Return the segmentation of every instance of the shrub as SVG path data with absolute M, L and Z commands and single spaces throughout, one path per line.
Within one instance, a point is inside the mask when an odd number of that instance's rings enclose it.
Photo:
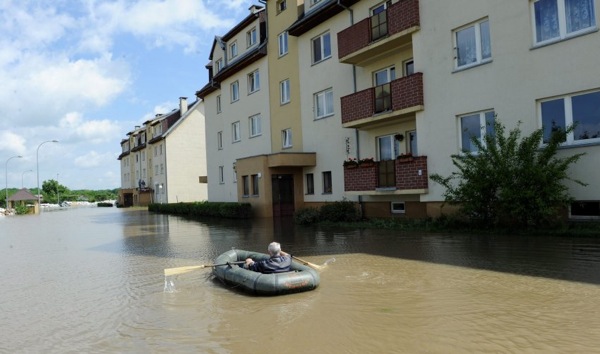
M 313 224 L 319 222 L 319 217 L 320 213 L 318 208 L 307 207 L 309 208 L 304 208 L 297 210 L 294 214 L 294 220 L 296 224 L 305 225 Z
M 344 200 L 326 204 L 320 207 L 320 220 L 324 221 L 337 222 L 351 222 L 360 220 L 360 216 L 357 208 L 354 202 Z

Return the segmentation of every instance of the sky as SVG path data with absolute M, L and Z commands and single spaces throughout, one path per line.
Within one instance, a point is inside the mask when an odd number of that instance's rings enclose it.
M 190 103 L 196 99 L 195 92 L 208 82 L 206 66 L 215 35 L 222 35 L 249 14 L 249 7 L 260 2 L 248 0 L 0 0 L 0 162 L 3 170 L 0 188 L 36 188 L 39 170 L 39 185 L 52 178 L 71 190 L 86 189 L 96 190 L 120 188 L 120 165 L 117 159 L 121 151 L 120 141 L 138 125 L 160 113 L 167 113 L 179 107 L 179 97 L 187 97 Z

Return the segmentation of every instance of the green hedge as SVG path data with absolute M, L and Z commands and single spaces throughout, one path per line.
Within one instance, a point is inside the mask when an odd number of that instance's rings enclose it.
M 224 202 L 205 202 L 182 203 L 162 204 L 151 204 L 147 207 L 149 211 L 167 214 L 182 215 L 196 217 L 204 216 L 225 218 L 238 219 L 247 219 L 251 217 L 251 205 L 248 203 Z

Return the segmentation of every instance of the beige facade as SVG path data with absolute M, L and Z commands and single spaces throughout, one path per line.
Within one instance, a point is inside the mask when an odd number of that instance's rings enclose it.
M 204 108 L 204 103 L 199 100 L 189 105 L 187 99 L 183 96 L 180 100 L 179 109 L 166 114 L 159 115 L 128 133 L 128 138 L 121 141 L 122 152 L 119 158 L 121 165 L 121 187 L 118 203 L 122 206 L 145 206 L 151 203 L 171 203 L 200 201 L 207 200 L 205 135 Z
M 234 76 L 209 75 L 210 83 L 198 92 L 207 102 L 207 133 L 209 164 L 209 200 L 250 201 L 259 216 L 278 215 L 275 188 L 288 188 L 294 208 L 345 199 L 359 202 L 366 217 L 435 217 L 450 209 L 442 209 L 444 189 L 429 180 L 430 173 L 448 175 L 454 171 L 450 156 L 472 148 L 468 137 L 484 135 L 493 120 L 498 118 L 509 130 L 519 125 L 525 135 L 540 127 L 563 126 L 578 122 L 579 126 L 559 151 L 560 155 L 582 152 L 587 153 L 570 171 L 573 178 L 589 183 L 584 187 L 569 183 L 570 191 L 578 202 L 572 217 L 598 217 L 600 206 L 600 170 L 593 168 L 600 159 L 600 82 L 594 74 L 600 47 L 597 19 L 600 0 L 519 1 L 507 7 L 505 2 L 490 0 L 473 1 L 395 0 L 391 1 L 349 0 L 293 1 L 269 0 L 261 11 L 267 51 L 259 59 L 245 66 L 230 65 L 239 79 L 244 77 L 254 64 L 261 72 L 261 94 L 253 97 L 257 102 L 224 106 L 221 113 L 215 115 L 216 95 L 226 96 Z M 260 145 L 243 138 L 236 147 L 224 140 L 221 152 L 217 148 L 217 131 L 229 132 L 232 117 L 245 117 L 261 111 L 263 135 L 270 134 Z M 229 45 L 258 20 L 245 20 L 225 36 Z M 232 170 L 237 187 L 228 182 L 216 183 L 219 165 Z M 373 158 L 374 164 L 363 163 L 359 168 L 342 167 L 343 160 Z M 227 59 L 216 44 L 211 54 L 212 71 L 219 58 Z M 283 33 L 287 33 L 287 51 L 281 49 Z M 282 86 L 290 91 L 282 95 Z

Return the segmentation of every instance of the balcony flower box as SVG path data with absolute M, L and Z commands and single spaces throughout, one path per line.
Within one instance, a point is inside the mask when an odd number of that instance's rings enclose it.
M 344 160 L 343 165 L 345 169 L 351 169 L 356 168 L 359 166 L 359 162 L 354 158 L 349 158 L 346 160 Z
M 414 161 L 413 155 L 410 153 L 405 153 L 407 154 L 402 154 L 397 157 L 397 162 L 400 163 L 409 163 L 413 161 Z
M 359 166 L 362 167 L 371 167 L 375 166 L 375 162 L 374 158 L 364 158 L 359 161 Z

